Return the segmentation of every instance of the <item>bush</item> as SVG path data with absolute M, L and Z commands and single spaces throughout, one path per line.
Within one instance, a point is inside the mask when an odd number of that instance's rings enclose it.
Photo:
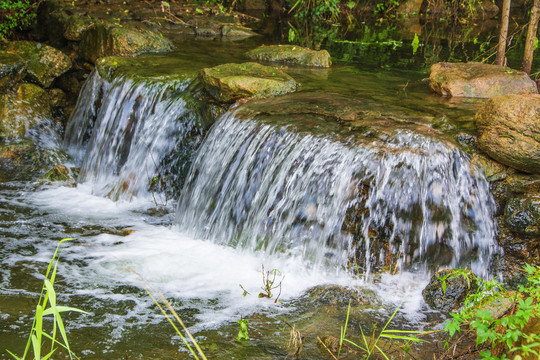
M 0 0 L 0 38 L 5 41 L 12 36 L 15 30 L 23 30 L 34 24 L 36 20 L 36 12 L 38 4 L 35 0 Z

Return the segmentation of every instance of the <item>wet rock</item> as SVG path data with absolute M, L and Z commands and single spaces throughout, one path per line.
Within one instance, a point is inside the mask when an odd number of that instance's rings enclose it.
M 102 21 L 94 24 L 83 33 L 80 45 L 80 52 L 82 57 L 87 60 L 95 63 L 98 58 L 106 56 L 133 56 L 150 52 L 165 52 L 170 51 L 174 48 L 171 42 L 160 34 L 153 31 L 142 25 L 123 25 L 115 23 Z
M 309 289 L 306 294 L 308 301 L 320 305 L 330 305 L 347 307 L 350 303 L 351 306 L 368 305 L 370 301 L 357 290 L 336 285 L 328 286 L 322 285 Z
M 65 92 L 58 88 L 52 88 L 54 89 L 49 89 L 47 92 L 49 100 L 50 103 L 52 107 L 64 107 L 67 103 L 67 96 Z
M 46 91 L 34 84 L 21 84 L 13 91 L 0 95 L 0 138 L 9 139 L 19 137 L 24 135 L 28 129 L 51 117 L 51 106 Z
M 493 98 L 487 101 L 475 116 L 475 121 L 477 125 L 479 134 L 478 141 L 479 147 L 492 158 L 516 169 L 530 173 L 540 173 L 540 95 L 512 95 Z
M 35 145 L 31 140 L 24 139 L 20 141 L 10 142 L 0 142 L 0 158 L 4 161 L 15 162 L 20 163 L 24 155 L 29 153 L 35 149 Z
M 533 175 L 518 173 L 519 174 L 514 174 L 508 177 L 505 181 L 508 187 L 511 192 L 517 194 L 529 192 L 533 192 L 540 193 L 540 175 Z
M 250 59 L 259 61 L 280 62 L 297 65 L 313 67 L 321 67 L 326 68 L 331 66 L 331 61 L 330 54 L 325 50 L 317 51 L 302 47 L 293 45 L 276 45 L 266 46 L 264 45 L 250 51 L 245 55 Z
M 540 238 L 540 193 L 528 193 L 524 194 L 511 196 L 506 204 L 505 215 L 505 221 L 507 226 L 513 231 L 519 234 L 524 235 L 538 237 Z
M 255 63 L 245 63 L 241 64 L 227 64 L 221 65 L 211 68 L 202 69 L 199 76 L 206 90 L 217 100 L 221 102 L 233 102 L 241 98 L 254 97 L 268 97 L 280 95 L 295 91 L 297 87 L 296 81 L 291 77 L 282 71 L 274 67 L 265 66 Z
M 26 68 L 26 64 L 22 58 L 18 55 L 10 53 L 6 51 L 0 51 L 0 89 L 4 90 L 8 88 L 8 86 L 23 79 L 25 75 Z
M 35 142 L 26 138 L 19 138 L 14 140 L 0 141 L 0 160 L 12 164 L 28 166 L 30 172 L 39 172 L 43 173 L 44 169 L 58 164 L 67 161 L 67 155 L 59 149 L 53 148 L 46 148 L 37 146 Z
M 498 181 L 506 179 L 509 175 L 515 173 L 515 170 L 477 153 L 471 160 L 471 164 L 479 169 L 483 172 L 487 180 L 490 182 Z
M 429 86 L 431 90 L 443 96 L 488 98 L 498 96 L 513 94 L 537 94 L 538 91 L 535 84 L 526 73 L 505 67 L 481 63 L 470 62 L 466 63 L 450 63 L 442 62 L 432 65 L 429 80 Z
M 254 32 L 250 29 L 246 27 L 238 25 L 223 25 L 221 28 L 221 36 L 226 38 L 237 39 L 241 39 L 254 36 L 258 36 L 258 34 Z
M 26 62 L 26 76 L 29 80 L 38 84 L 44 87 L 49 87 L 56 78 L 70 69 L 72 65 L 71 60 L 64 53 L 59 50 L 47 45 L 30 41 L 12 41 L 2 46 L 2 50 L 19 56 Z
M 82 16 L 74 15 L 75 16 L 70 16 L 67 20 L 64 25 L 63 32 L 64 37 L 69 40 L 74 41 L 80 41 L 82 38 L 82 34 L 94 24 L 94 20 L 86 16 Z
M 429 283 L 422 292 L 425 302 L 432 308 L 447 313 L 459 309 L 465 299 L 470 292 L 476 291 L 477 287 L 476 277 L 471 271 L 466 271 L 467 277 L 459 273 L 455 270 L 442 270 L 433 275 Z
M 60 182 L 67 183 L 73 186 L 75 186 L 79 172 L 79 168 L 67 167 L 64 165 L 57 165 L 48 171 L 41 179 L 50 182 Z

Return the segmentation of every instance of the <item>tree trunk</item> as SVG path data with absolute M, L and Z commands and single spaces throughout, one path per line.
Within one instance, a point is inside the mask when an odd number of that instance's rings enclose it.
M 521 70 L 529 74 L 530 74 L 532 67 L 533 55 L 534 49 L 534 45 L 537 33 L 538 25 L 540 17 L 540 0 L 535 0 L 532 8 L 526 41 L 523 61 L 522 65 Z
M 497 53 L 495 63 L 497 65 L 504 65 L 505 61 L 506 43 L 508 32 L 510 9 L 511 0 L 504 0 L 503 4 L 501 20 L 501 24 L 499 40 Z

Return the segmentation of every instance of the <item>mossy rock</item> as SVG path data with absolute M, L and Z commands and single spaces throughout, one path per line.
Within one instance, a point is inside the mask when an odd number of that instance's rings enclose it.
M 478 146 L 492 158 L 513 168 L 526 172 L 540 174 L 540 95 L 513 95 L 497 97 L 488 100 L 475 116 L 475 120 L 479 133 Z
M 133 58 L 128 57 L 112 56 L 101 58 L 96 61 L 96 69 L 102 78 L 110 82 L 115 78 L 120 77 L 132 80 L 136 82 L 155 83 L 161 83 L 166 84 L 170 87 L 178 86 L 196 78 L 197 73 L 188 66 L 183 60 L 169 54 L 154 54 L 150 55 L 143 55 Z
M 1 50 L 0 51 L 0 87 L 1 91 L 8 88 L 12 83 L 17 82 L 23 79 L 25 75 L 26 65 L 25 61 L 18 55 Z
M 86 16 L 73 15 L 68 18 L 64 25 L 63 32 L 64 37 L 69 40 L 74 41 L 80 41 L 82 38 L 82 34 L 94 24 L 94 20 Z
M 331 66 L 331 61 L 330 54 L 325 50 L 317 51 L 294 45 L 275 45 L 267 46 L 263 45 L 248 52 L 246 56 L 252 60 L 274 62 L 279 62 L 303 66 L 314 67 L 320 67 L 327 68 Z
M 37 125 L 42 121 L 51 117 L 51 107 L 46 91 L 36 85 L 24 83 L 19 85 L 15 90 L 2 95 L 0 95 L 0 138 L 11 139 L 18 137 L 23 136 L 29 128 Z
M 531 80 L 527 74 L 521 71 L 513 70 L 507 67 L 481 63 L 472 62 L 464 63 L 450 63 L 442 62 L 432 65 L 430 70 L 429 85 L 432 91 L 444 96 L 481 98 L 488 98 L 505 95 L 514 94 L 537 94 L 538 92 L 535 82 Z
M 225 64 L 210 68 L 205 68 L 200 71 L 199 75 L 204 87 L 216 100 L 226 103 L 233 102 L 241 98 L 256 97 L 270 97 L 289 93 L 295 91 L 298 85 L 294 79 L 282 71 L 274 67 L 265 66 L 255 63 L 243 63 L 241 64 Z
M 498 181 L 506 179 L 510 175 L 516 172 L 514 169 L 493 160 L 480 154 L 477 154 L 471 158 L 471 165 L 476 166 L 479 170 L 483 172 L 487 180 L 490 182 Z
M 67 183 L 73 186 L 76 184 L 79 172 L 79 168 L 69 167 L 64 166 L 66 165 L 57 165 L 48 171 L 41 179 L 50 182 L 58 182 Z
M 109 56 L 133 56 L 150 52 L 164 52 L 171 51 L 173 47 L 172 43 L 161 35 L 141 25 L 132 26 L 103 21 L 94 24 L 83 33 L 80 45 L 80 53 L 83 58 L 95 64 L 98 58 Z
M 540 193 L 526 193 L 524 194 L 514 195 L 509 197 L 505 210 L 505 221 L 507 226 L 513 231 L 521 235 L 532 236 L 540 239 Z
M 70 58 L 61 51 L 45 44 L 29 41 L 12 41 L 2 46 L 2 50 L 19 56 L 26 62 L 26 76 L 29 80 L 38 84 L 44 87 L 49 87 L 56 78 L 69 70 L 72 65 Z
M 456 270 L 441 270 L 433 275 L 429 283 L 422 292 L 425 302 L 432 308 L 447 313 L 459 309 L 470 292 L 476 291 L 477 287 L 476 277 L 471 271 L 459 272 Z
M 0 141 L 0 160 L 12 164 L 30 167 L 30 172 L 42 172 L 46 168 L 57 165 L 68 160 L 67 155 L 60 149 L 38 147 L 32 140 L 25 138 L 20 138 L 15 140 Z

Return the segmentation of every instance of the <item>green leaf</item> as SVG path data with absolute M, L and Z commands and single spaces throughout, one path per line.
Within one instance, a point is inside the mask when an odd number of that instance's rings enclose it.
M 56 310 L 58 313 L 70 311 L 86 314 L 90 314 L 88 312 L 81 310 L 77 308 L 66 306 L 56 306 Z M 53 308 L 49 308 L 44 311 L 43 312 L 43 316 L 49 315 L 54 313 L 52 309 Z
M 417 52 L 419 45 L 419 38 L 417 34 L 415 32 L 415 35 L 413 41 L 412 40 L 413 55 Z M 445 292 L 446 284 L 443 280 L 443 292 Z
M 535 37 L 534 46 L 533 45 L 533 50 L 536 50 L 538 46 L 538 41 L 539 43 L 538 37 Z

